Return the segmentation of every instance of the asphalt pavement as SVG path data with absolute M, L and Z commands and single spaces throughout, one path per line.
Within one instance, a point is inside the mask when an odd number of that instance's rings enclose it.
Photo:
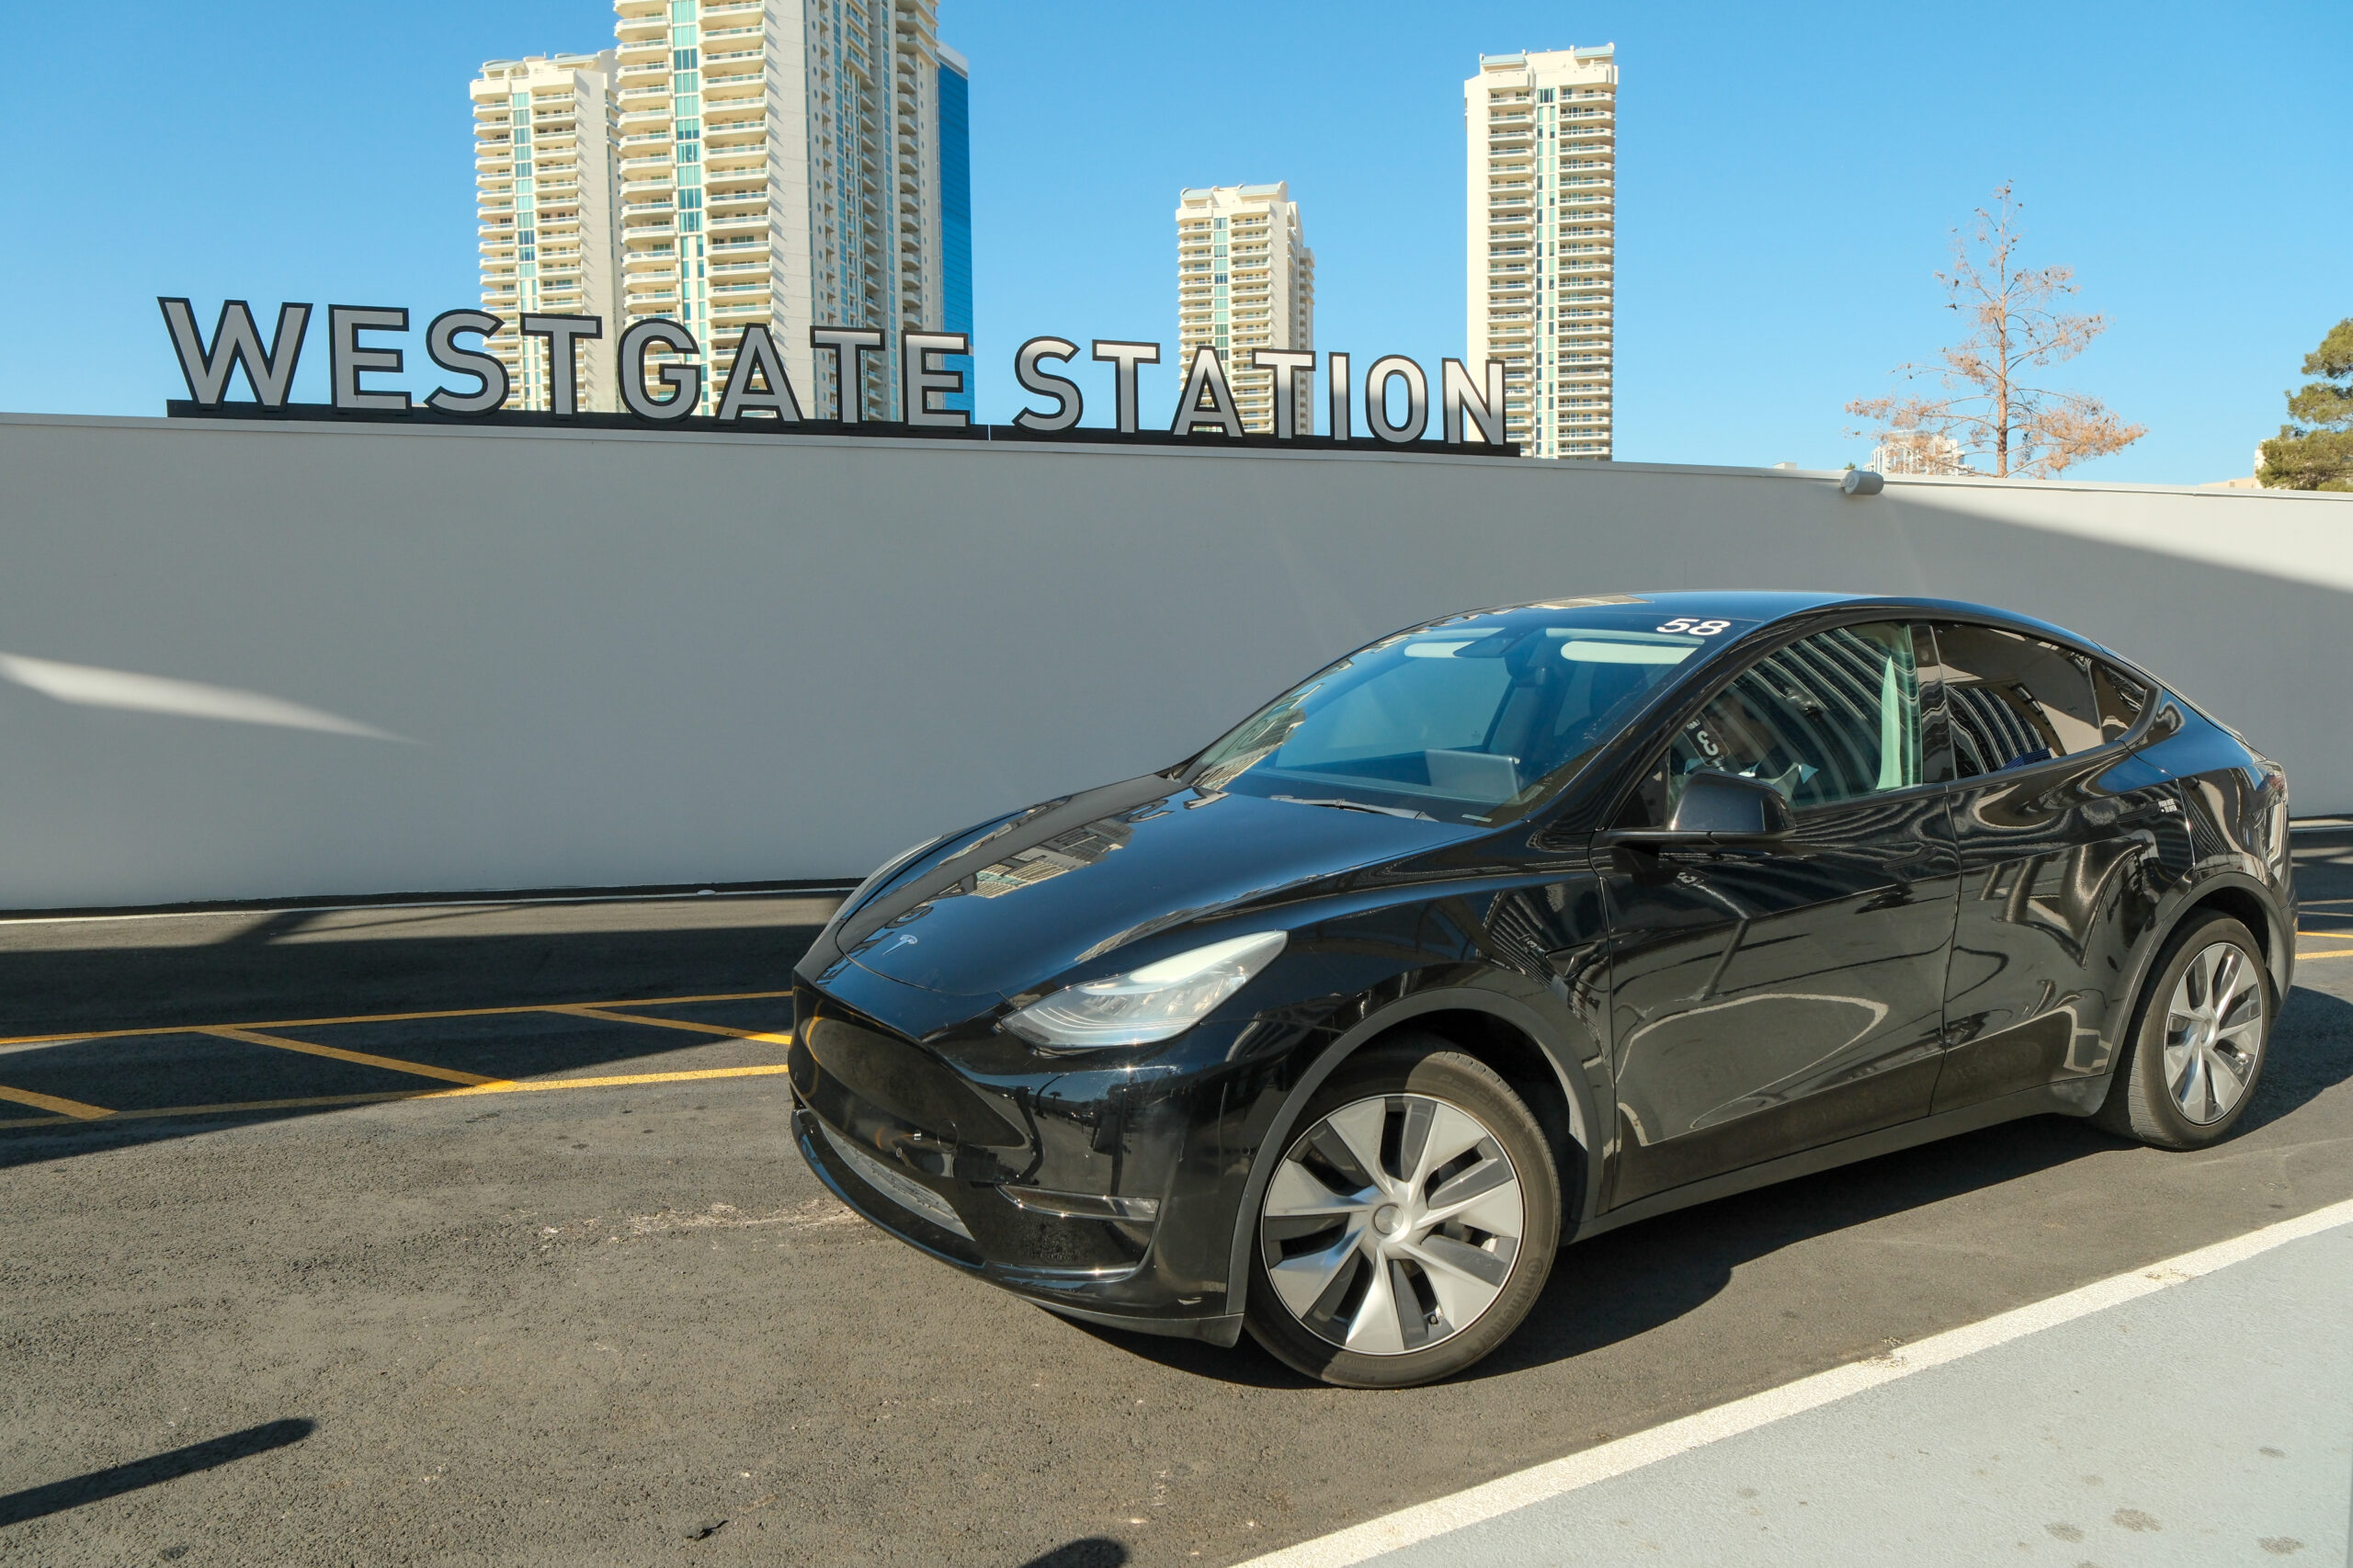
M 828 902 L 795 889 L 554 903 L 264 910 L 0 925 L 0 1560 L 45 1563 L 972 1563 L 1087 1568 L 1130 1563 L 1233 1563 L 1642 1433 L 2353 1199 L 2353 836 L 2302 846 L 2306 951 L 2253 1113 L 2233 1140 L 2196 1155 L 2147 1152 L 2059 1118 L 2018 1123 L 1632 1226 L 1567 1252 L 1528 1328 L 1465 1379 L 1438 1388 L 1379 1394 L 1309 1386 L 1261 1354 L 1082 1329 L 932 1263 L 849 1215 L 802 1168 L 786 1136 L 786 975 Z M 2333 1343 L 2297 1325 L 2329 1255 L 2317 1238 L 2168 1293 L 2144 1336 L 2271 1335 L 2237 1436 L 2296 1459 L 2284 1391 L 2325 1386 Z M 1779 1471 L 1777 1500 L 1809 1495 L 1826 1540 L 1868 1543 L 1886 1517 L 1934 1512 L 1978 1482 L 1930 1466 L 1858 1490 Z M 1952 1403 L 1870 1407 L 1886 1423 L 1957 1420 L 1952 1453 L 1985 1448 L 2029 1381 L 1983 1358 L 1907 1381 L 1903 1402 L 1950 1386 Z M 2077 1562 L 2172 1562 L 2182 1536 L 2115 1525 L 2122 1501 L 2028 1521 L 2086 1531 Z M 2067 1422 L 2206 1422 L 2190 1403 L 2132 1403 L 2151 1369 L 2120 1351 Z M 1768 1562 L 1698 1533 L 1704 1559 L 1596 1537 L 1576 1562 Z M 1735 1465 L 1678 1492 L 1695 1530 L 1740 1522 Z M 2086 1469 L 2122 1490 L 2136 1475 L 2129 1444 Z M 2299 1561 L 2313 1562 L 2325 1538 L 2279 1527 Z
M 2300 1556 L 2325 1565 L 2346 1561 L 2353 1459 L 2353 1203 L 2344 1203 L 1842 1367 L 1258 1559 L 1250 1568 L 1437 1568 L 1652 1562 L 1808 1568 L 2111 1562 L 2206 1568 Z

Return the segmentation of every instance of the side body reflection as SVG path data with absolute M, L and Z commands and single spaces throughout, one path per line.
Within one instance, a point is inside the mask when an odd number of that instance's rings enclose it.
M 2128 959 L 2147 930 L 2170 866 L 2183 865 L 2186 831 L 2174 782 L 2149 758 L 2116 744 L 2138 722 L 2150 694 L 2138 681 L 2082 653 L 1993 627 L 1946 622 L 1934 629 L 1940 662 L 1928 673 L 1948 713 L 1956 773 L 1951 815 L 1963 886 L 1946 1006 L 1951 1051 L 1934 1107 L 1944 1110 L 2057 1082 L 2091 1079 L 2108 1069 L 2116 1008 L 2130 1006 Z
M 1643 778 L 1618 826 L 1663 826 L 1690 776 L 1711 769 L 1769 781 L 1791 799 L 1796 826 L 1786 840 L 1753 847 L 1608 846 L 1600 851 L 1612 909 L 1611 1018 L 1620 1145 L 1611 1200 L 1623 1202 L 1784 1153 L 1911 1119 L 1927 1112 L 1939 1066 L 1944 971 L 1957 884 L 1942 797 L 1929 776 L 1914 626 L 1894 621 L 1842 628 L 1799 641 L 1757 661 L 1683 726 Z

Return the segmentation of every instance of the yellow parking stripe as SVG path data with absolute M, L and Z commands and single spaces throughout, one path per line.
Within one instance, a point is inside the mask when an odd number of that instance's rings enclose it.
M 480 1085 L 500 1081 L 489 1077 L 441 1067 L 313 1043 L 228 1026 L 214 1026 L 195 1032 L 411 1074 L 436 1078 L 468 1085 Z
M 589 1005 L 572 1005 L 551 1007 L 548 1011 L 607 1021 L 653 1026 L 732 1038 L 790 1045 L 791 1035 L 742 1029 L 706 1023 L 625 1014 Z
M 415 1090 L 105 1111 L 94 1107 L 79 1107 L 76 1111 L 51 1117 L 0 1119 L 0 1131 L 74 1123 L 102 1118 L 113 1120 L 143 1119 L 340 1107 L 508 1093 L 620 1086 L 782 1074 L 790 1070 L 779 1063 L 753 1066 L 597 1077 L 520 1081 L 489 1080 L 478 1085 L 444 1090 Z M 44 1096 L 28 1096 L 26 1092 L 0 1089 L 0 1096 L 52 1109 L 77 1104 Z
M 157 1119 L 267 1110 L 329 1108 L 407 1100 L 431 1096 L 441 1091 L 425 1090 L 400 1090 L 341 1096 L 292 1097 L 268 1100 L 138 1108 L 111 1112 L 106 1119 L 112 1121 Z M 0 1120 L 0 1131 L 17 1128 L 52 1126 L 80 1119 L 63 1117 Z
M 0 1085 L 0 1101 L 6 1101 L 56 1113 L 64 1120 L 92 1120 L 111 1118 L 119 1114 L 112 1110 L 65 1098 Z
M 563 1011 L 570 1006 L 602 1007 L 643 1007 L 784 998 L 792 994 L 789 990 L 618 1000 L 571 1005 L 534 1005 L 261 1021 L 221 1026 L 184 1025 L 122 1029 L 65 1032 L 0 1038 L 0 1046 L 129 1038 L 209 1031 L 217 1028 L 271 1029 L 498 1016 Z
M 2304 941 L 2325 943 L 2343 943 L 2353 939 L 2353 931 L 2311 931 L 2298 929 L 2293 934 L 2296 938 Z M 2295 955 L 2299 960 L 2346 956 L 2353 951 L 2353 948 L 2334 948 L 2324 951 L 2300 951 Z
M 576 1078 L 489 1082 L 479 1086 L 426 1092 L 418 1097 L 436 1098 L 578 1088 L 620 1086 L 785 1074 L 790 1070 L 785 1064 L 765 1064 L 754 1066 Z
M 652 1006 L 754 1000 L 766 1000 L 789 997 L 793 994 L 789 990 L 682 996 L 663 998 L 609 1001 L 580 1005 L 611 1007 Z

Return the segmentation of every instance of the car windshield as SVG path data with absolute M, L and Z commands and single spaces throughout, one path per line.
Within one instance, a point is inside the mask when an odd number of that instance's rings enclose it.
M 1197 758 L 1186 780 L 1202 793 L 1239 792 L 1312 804 L 1375 810 L 1474 824 L 1498 824 L 1549 799 L 1657 689 L 1677 679 L 1691 663 L 1758 623 L 1752 620 L 1670 614 L 1657 604 L 1619 599 L 1574 601 L 1437 622 L 1383 640 L 1327 668 L 1250 718 Z

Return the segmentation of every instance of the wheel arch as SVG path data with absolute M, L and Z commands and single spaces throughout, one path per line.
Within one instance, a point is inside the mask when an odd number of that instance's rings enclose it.
M 1561 1243 L 1567 1244 L 1598 1210 L 1601 1167 L 1598 1131 L 1609 1124 L 1600 1114 L 1595 1091 L 1567 1044 L 1535 1009 L 1510 997 L 1465 986 L 1418 992 L 1369 1016 L 1323 1050 L 1285 1096 L 1256 1150 L 1235 1220 L 1228 1266 L 1227 1312 L 1238 1314 L 1245 1311 L 1256 1214 L 1281 1149 L 1296 1132 L 1307 1103 L 1335 1071 L 1359 1052 L 1404 1029 L 1438 1035 L 1493 1069 L 1529 1103 L 1552 1144 L 1562 1189 Z
M 2282 930 L 2283 923 L 2253 886 L 2233 881 L 2219 882 L 2200 892 L 2167 931 L 2167 938 L 2200 909 L 2219 909 L 2247 926 L 2266 953 L 2274 982 L 2285 988 L 2292 962 L 2292 934 Z
M 2293 919 L 2283 915 L 2263 884 L 2239 871 L 2217 871 L 2180 891 L 2177 903 L 2158 921 L 2143 939 L 2126 994 L 2131 1000 L 2129 1017 L 2120 1026 L 2127 1032 L 2139 1014 L 2143 993 L 2163 951 L 2188 922 L 2205 910 L 2221 911 L 2245 925 L 2263 949 L 2275 985 L 2283 991 L 2291 979 Z M 2120 1047 L 2125 1042 L 2123 1031 L 2113 1043 Z
M 2143 940 L 2125 992 L 2130 1003 L 2115 1015 L 2114 1033 L 2109 1041 L 2109 1087 L 2101 1103 L 2116 1092 L 2116 1067 L 2124 1060 L 2149 998 L 2146 994 L 2160 960 L 2177 935 L 2203 911 L 2220 912 L 2244 923 L 2267 954 L 2268 967 L 2277 993 L 2273 1005 L 2280 1005 L 2292 976 L 2293 919 L 2283 915 L 2260 882 L 2239 872 L 2217 872 L 2180 892 L 2178 903 L 2154 926 Z

